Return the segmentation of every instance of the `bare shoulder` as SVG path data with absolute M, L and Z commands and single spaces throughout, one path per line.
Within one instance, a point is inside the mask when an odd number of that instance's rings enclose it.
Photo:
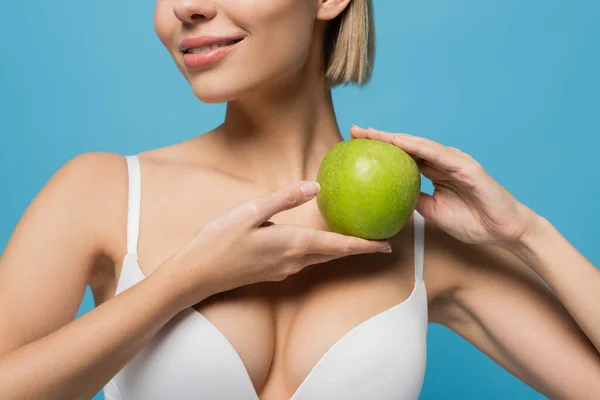
M 81 192 L 98 187 L 98 184 L 109 183 L 116 173 L 122 172 L 122 168 L 125 162 L 124 157 L 116 154 L 104 152 L 88 152 L 76 156 L 67 161 L 54 175 L 43 190 L 47 190 L 59 186 L 63 188 Z
M 51 178 L 32 202 L 30 209 L 36 207 L 38 202 L 60 203 L 64 208 L 69 209 L 71 213 L 77 213 L 79 217 L 86 216 L 90 219 L 101 220 L 106 216 L 102 210 L 107 209 L 106 205 L 110 205 L 111 196 L 119 194 L 119 189 L 123 189 L 123 183 L 126 179 L 125 158 L 117 154 L 98 152 L 91 152 L 78 155 L 67 161 Z
M 89 152 L 75 156 L 64 164 L 57 172 L 48 185 L 60 187 L 60 192 L 64 194 L 70 194 L 73 201 L 78 201 L 84 204 L 88 202 L 92 205 L 100 203 L 105 203 L 106 198 L 110 197 L 114 194 L 118 194 L 119 189 L 123 189 L 124 185 L 127 181 L 127 170 L 125 157 L 118 154 L 103 152 Z
M 14 261 L 14 265 L 22 265 L 23 254 L 41 254 L 43 249 L 52 252 L 78 252 L 85 256 L 86 264 L 91 265 L 92 258 L 108 253 L 113 241 L 111 237 L 112 231 L 107 228 L 123 214 L 122 200 L 127 197 L 127 176 L 125 157 L 116 154 L 95 152 L 76 155 L 61 166 L 35 196 L 22 215 L 9 240 L 2 258 L 4 264 Z
M 126 161 L 122 155 L 105 152 L 88 152 L 76 156 L 66 162 L 54 175 L 42 190 L 32 205 L 37 201 L 47 203 L 59 204 L 73 216 L 71 228 L 83 232 L 94 228 L 94 240 L 98 253 L 109 253 L 114 249 L 114 245 L 112 224 L 120 220 L 124 212 L 123 205 L 127 198 L 128 186 L 128 175 Z
M 33 201 L 23 218 L 25 226 L 29 217 L 36 220 L 35 224 L 43 226 L 59 226 L 70 232 L 60 233 L 57 229 L 54 234 L 61 235 L 66 241 L 72 233 L 86 240 L 77 241 L 77 246 L 72 245 L 70 249 L 72 255 L 75 251 L 80 254 L 80 260 L 84 260 L 87 270 L 88 282 L 97 298 L 107 285 L 111 284 L 114 274 L 114 265 L 126 252 L 126 234 L 128 183 L 128 172 L 126 158 L 119 154 L 104 152 L 88 152 L 77 155 L 66 162 L 52 177 Z
M 0 323 L 11 327 L 2 332 L 0 339 L 0 354 L 49 333 L 73 319 L 93 272 L 96 261 L 108 253 L 110 244 L 114 242 L 110 228 L 122 206 L 120 202 L 127 192 L 125 162 L 122 156 L 105 153 L 86 153 L 72 158 L 58 169 L 30 203 L 14 229 L 0 258 L 0 314 L 7 320 Z M 40 298 L 46 306 L 40 308 Z
M 9 240 L 2 258 L 5 263 L 14 254 L 23 254 L 22 247 L 42 246 L 50 242 L 49 238 L 56 238 L 62 235 L 67 238 L 74 235 L 85 236 L 88 250 L 99 253 L 105 243 L 102 240 L 107 215 L 114 210 L 111 206 L 122 191 L 125 160 L 120 156 L 107 153 L 86 153 L 74 157 L 61 166 L 35 196 L 22 215 Z

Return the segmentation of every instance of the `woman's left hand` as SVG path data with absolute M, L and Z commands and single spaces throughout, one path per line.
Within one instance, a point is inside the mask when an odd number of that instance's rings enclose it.
M 465 243 L 478 244 L 509 245 L 518 242 L 529 233 L 537 215 L 529 208 L 518 201 L 486 172 L 479 162 L 469 155 L 453 147 L 448 147 L 428 139 L 401 133 L 395 134 L 352 126 L 351 137 L 355 139 L 371 139 L 383 141 L 395 145 L 410 154 L 416 161 L 422 174 L 431 180 L 435 189 L 433 195 L 421 192 L 416 207 L 417 211 L 453 237 Z

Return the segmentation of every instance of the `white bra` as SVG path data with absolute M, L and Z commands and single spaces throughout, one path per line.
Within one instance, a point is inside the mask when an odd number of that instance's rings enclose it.
M 326 399 L 363 400 L 411 400 L 418 399 L 424 377 L 426 361 L 426 339 L 428 322 L 426 289 L 423 279 L 424 219 L 416 210 L 414 216 L 415 283 L 413 291 L 406 300 L 372 317 L 350 330 L 324 354 L 292 396 L 292 400 Z M 195 309 L 190 307 L 179 313 L 164 326 L 104 387 L 105 400 L 259 400 L 245 365 L 231 343 L 211 322 Z M 127 239 L 128 252 L 124 259 L 115 295 L 145 279 L 137 260 L 137 247 L 140 217 L 141 185 L 139 159 L 135 156 L 128 156 L 129 184 Z

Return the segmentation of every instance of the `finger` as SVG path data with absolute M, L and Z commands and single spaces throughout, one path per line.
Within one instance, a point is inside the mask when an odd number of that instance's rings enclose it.
M 360 138 L 365 139 L 377 140 L 381 141 L 397 146 L 404 150 L 416 160 L 425 158 L 417 154 L 417 148 L 414 143 L 410 142 L 403 142 L 401 143 L 396 140 L 396 137 L 404 134 L 396 133 L 392 133 L 376 130 L 372 128 L 365 129 L 363 128 L 353 127 L 351 130 L 351 134 L 353 138 L 358 139 Z
M 381 135 L 382 131 L 378 131 L 371 128 L 364 128 L 354 125 L 350 128 L 350 134 L 351 138 L 360 139 L 358 138 L 367 139 L 375 139 L 385 141 L 391 143 L 391 138 L 385 135 Z M 392 134 L 387 134 L 390 135 Z
M 432 181 L 437 182 L 451 180 L 447 172 L 438 169 L 434 167 L 428 163 L 419 163 L 418 165 L 420 171 L 424 176 Z
M 372 253 L 384 251 L 390 248 L 390 242 L 383 240 L 369 240 L 347 235 L 344 235 L 332 232 L 318 230 L 306 227 L 301 235 L 304 241 L 303 245 L 305 254 L 318 254 L 329 255 L 338 257 L 342 256 L 367 253 Z
M 453 151 L 446 146 L 432 140 L 403 133 L 392 133 L 380 131 L 372 128 L 366 129 L 355 127 L 351 130 L 352 136 L 356 138 L 363 138 L 379 140 L 393 144 L 409 153 L 414 157 L 420 158 L 428 161 L 438 167 L 453 172 L 459 170 L 464 167 L 469 160 L 465 153 Z
M 435 211 L 436 202 L 433 196 L 423 192 L 420 193 L 415 209 L 424 217 L 423 218 L 435 221 L 436 209 Z
M 255 198 L 249 201 L 244 209 L 250 215 L 245 215 L 252 220 L 253 226 L 260 226 L 266 221 L 273 217 L 277 213 L 297 207 L 313 198 L 321 188 L 316 182 L 302 181 L 285 186 L 269 196 Z
M 449 172 L 455 172 L 463 169 L 469 160 L 458 153 L 451 150 L 446 146 L 429 139 L 403 134 L 395 134 L 392 139 L 392 143 L 405 150 L 414 156 L 425 160 L 432 164 L 439 169 L 443 169 Z
M 451 151 L 461 155 L 467 155 L 467 154 L 463 152 L 459 149 L 455 147 L 450 146 L 446 147 Z
M 363 137 L 364 132 L 368 129 L 366 129 L 356 125 L 352 125 L 350 129 L 350 136 L 353 138 L 358 138 Z
M 396 145 L 394 142 L 394 135 L 399 135 L 375 130 L 372 128 L 365 129 L 354 125 L 351 129 L 351 137 L 354 139 L 370 139 L 377 140 L 389 143 L 389 144 Z M 417 155 L 406 152 L 418 163 L 423 161 L 423 159 Z

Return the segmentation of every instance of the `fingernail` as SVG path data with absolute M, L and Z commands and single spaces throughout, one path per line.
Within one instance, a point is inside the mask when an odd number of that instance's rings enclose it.
M 387 246 L 385 247 L 379 250 L 381 251 L 379 252 L 390 253 L 392 252 L 392 250 L 391 246 Z
M 310 196 L 314 195 L 319 192 L 320 188 L 320 184 L 317 182 L 311 182 L 309 183 L 305 183 L 301 186 L 301 190 L 305 196 Z

